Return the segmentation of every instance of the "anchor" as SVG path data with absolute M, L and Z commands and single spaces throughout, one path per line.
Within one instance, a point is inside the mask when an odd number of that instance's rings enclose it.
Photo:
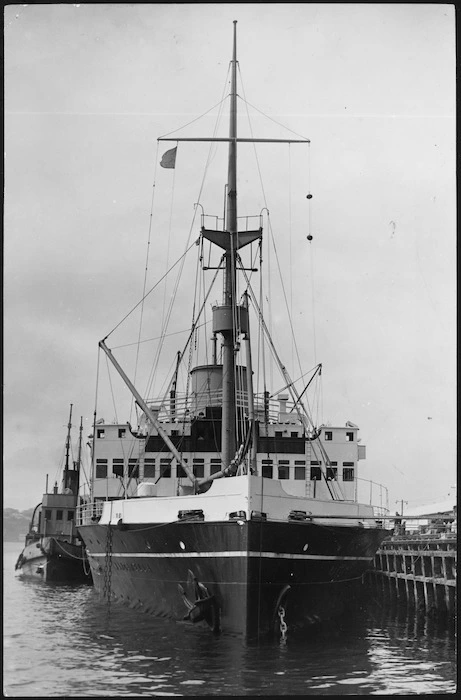
M 189 568 L 188 572 L 187 589 L 192 591 L 195 599 L 193 603 L 187 596 L 183 586 L 178 583 L 178 589 L 185 605 L 188 611 L 182 619 L 191 621 L 194 624 L 203 620 L 206 622 L 213 632 L 219 632 L 220 627 L 219 612 L 219 608 L 214 596 L 210 594 L 206 586 L 199 581 Z

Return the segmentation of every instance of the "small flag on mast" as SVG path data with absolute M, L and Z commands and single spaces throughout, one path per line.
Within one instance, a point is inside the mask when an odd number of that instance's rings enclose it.
M 165 168 L 175 168 L 175 165 L 177 148 L 176 146 L 175 148 L 171 149 L 164 153 L 160 162 L 160 165 Z

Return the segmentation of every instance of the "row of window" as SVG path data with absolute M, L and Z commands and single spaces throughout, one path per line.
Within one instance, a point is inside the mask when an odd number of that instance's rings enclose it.
M 172 478 L 171 458 L 160 458 L 158 474 L 156 471 L 155 458 L 144 458 L 144 478 Z M 277 465 L 278 471 L 278 479 L 289 479 L 291 475 L 296 480 L 306 480 L 305 460 L 295 460 L 294 467 L 290 465 L 289 460 L 279 460 Z M 205 460 L 201 458 L 194 458 L 192 468 L 194 475 L 198 478 L 203 478 L 205 474 Z M 108 468 L 108 459 L 96 459 L 96 478 L 107 478 Z M 354 462 L 343 462 L 342 481 L 354 481 Z M 322 479 L 322 470 L 318 461 L 311 461 L 310 472 L 310 480 L 314 481 Z M 268 478 L 274 478 L 274 469 L 273 460 L 262 460 L 262 476 Z M 128 477 L 139 477 L 139 464 L 138 459 L 128 459 Z M 338 480 L 338 469 L 337 462 L 332 462 L 326 468 L 326 479 L 331 480 Z M 113 459 L 112 466 L 112 473 L 117 476 L 123 476 L 124 459 Z M 210 476 L 221 470 L 221 460 L 213 457 L 210 461 Z M 188 476 L 182 466 L 177 464 L 175 478 L 184 478 Z M 188 459 L 183 459 L 186 464 Z
M 278 468 L 277 478 L 281 480 L 285 479 L 289 479 L 293 472 L 289 473 L 293 468 L 287 465 L 280 465 L 279 463 Z M 306 467 L 294 465 L 294 470 L 294 479 L 305 481 L 306 479 Z M 348 467 L 342 469 L 342 481 L 354 481 L 354 467 Z M 310 467 L 310 481 L 317 481 L 322 479 L 322 472 L 320 467 Z M 338 467 L 326 467 L 326 480 L 338 480 Z M 273 478 L 274 469 L 273 465 L 266 465 L 262 464 L 262 476 L 266 478 Z
M 155 458 L 144 458 L 144 478 L 154 478 L 158 476 L 162 476 L 162 478 L 170 478 L 172 474 L 171 464 L 172 458 L 160 458 L 159 463 L 159 469 L 156 473 Z M 203 478 L 205 475 L 205 462 L 204 458 L 194 458 L 192 467 L 194 475 L 198 478 Z M 106 478 L 108 471 L 108 459 L 96 459 L 96 478 Z M 139 461 L 135 458 L 128 459 L 128 477 L 139 477 Z M 123 458 L 115 458 L 112 462 L 112 473 L 117 476 L 123 476 L 124 462 Z M 220 471 L 221 467 L 221 460 L 212 458 L 210 461 L 210 475 Z M 188 476 L 182 466 L 177 465 L 176 470 L 176 478 L 184 478 Z M 187 463 L 187 459 L 182 460 Z
M 345 433 L 345 437 L 346 441 L 351 442 L 355 441 L 354 440 L 354 433 L 355 432 L 351 431 Z M 324 440 L 327 441 L 332 441 L 333 439 L 333 431 L 325 431 L 324 434 Z
M 324 437 L 325 441 L 333 441 L 333 431 L 324 431 Z M 99 428 L 96 432 L 98 439 L 105 439 L 105 429 Z M 350 431 L 345 433 L 346 441 L 353 442 L 354 440 L 354 432 Z M 126 428 L 118 428 L 118 438 L 123 439 L 126 435 Z M 275 437 L 284 437 L 284 431 L 275 431 Z M 290 432 L 290 437 L 299 437 L 299 432 Z M 170 434 L 174 435 L 178 435 L 179 431 L 175 430 Z
M 72 521 L 74 518 L 74 511 L 72 510 L 62 511 L 64 510 L 56 510 L 56 521 L 62 521 L 65 519 L 68 521 Z M 50 509 L 45 509 L 44 514 L 44 520 L 52 520 L 52 515 L 53 511 Z M 64 513 L 67 514 L 65 518 Z
M 104 439 L 105 437 L 105 429 L 101 428 L 97 428 L 96 433 L 97 439 Z M 118 431 L 118 438 L 122 439 L 126 437 L 127 432 L 126 428 L 119 428 Z

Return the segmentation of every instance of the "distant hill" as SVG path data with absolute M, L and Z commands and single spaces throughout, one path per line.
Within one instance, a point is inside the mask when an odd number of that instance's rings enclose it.
M 3 508 L 3 540 L 13 542 L 19 541 L 28 531 L 30 522 L 33 512 L 33 508 L 23 511 L 19 511 L 12 508 Z

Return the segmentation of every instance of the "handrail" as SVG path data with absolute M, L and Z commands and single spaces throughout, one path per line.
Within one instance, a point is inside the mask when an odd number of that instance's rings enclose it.
M 94 500 L 80 505 L 76 507 L 76 519 L 77 527 L 80 526 L 92 524 L 98 521 L 102 514 L 104 503 L 106 501 Z
M 186 395 L 181 392 L 176 392 L 175 399 L 174 412 L 171 411 L 170 398 L 165 396 L 157 397 L 150 397 L 145 399 L 146 404 L 157 413 L 159 420 L 170 420 L 173 416 L 177 422 L 189 420 L 207 407 L 222 406 L 222 390 L 207 390 Z M 279 399 L 268 399 L 268 414 L 270 422 L 277 422 L 281 413 Z M 238 408 L 248 409 L 248 397 L 246 389 L 236 389 L 236 404 Z M 255 394 L 255 401 L 254 408 L 256 413 L 262 414 L 265 410 L 265 400 L 263 394 Z M 291 401 L 286 401 L 286 416 L 292 422 L 298 422 L 297 415 L 289 411 L 295 404 Z

